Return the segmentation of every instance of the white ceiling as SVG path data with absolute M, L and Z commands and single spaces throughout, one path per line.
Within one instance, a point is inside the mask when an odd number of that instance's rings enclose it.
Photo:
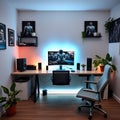
M 15 9 L 24 10 L 109 10 L 111 9 L 118 4 L 120 4 L 120 0 L 5 0 L 9 2 L 17 8 Z

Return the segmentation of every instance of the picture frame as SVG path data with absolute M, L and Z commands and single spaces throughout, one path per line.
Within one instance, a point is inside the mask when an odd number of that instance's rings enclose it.
M 84 21 L 84 28 L 85 36 L 88 37 L 93 37 L 95 32 L 96 34 L 98 31 L 98 21 Z
M 31 37 L 33 32 L 34 34 L 35 32 L 35 21 L 22 21 L 22 31 L 21 36 L 24 37 Z
M 111 43 L 120 42 L 120 18 L 117 19 L 112 22 L 111 29 L 109 33 L 109 43 Z
M 2 23 L 0 23 L 0 50 L 2 50 L 6 49 L 6 25 Z
M 14 46 L 15 40 L 14 30 L 9 28 L 8 29 L 8 46 Z

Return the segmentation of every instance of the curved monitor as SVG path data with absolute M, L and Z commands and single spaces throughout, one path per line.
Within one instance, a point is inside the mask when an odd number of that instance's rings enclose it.
M 57 51 L 48 51 L 48 65 L 74 65 L 74 51 L 66 51 L 61 50 Z

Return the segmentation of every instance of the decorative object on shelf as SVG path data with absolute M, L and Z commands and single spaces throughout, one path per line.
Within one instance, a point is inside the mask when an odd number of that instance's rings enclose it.
M 32 36 L 36 36 L 36 33 L 34 32 L 33 31 Z
M 111 27 L 109 33 L 109 42 L 112 43 L 116 42 L 120 42 L 120 18 L 117 19 L 113 21 L 112 20 Z
M 112 58 L 108 52 L 105 57 L 105 58 L 102 57 L 98 55 L 95 55 L 96 58 L 93 60 L 93 64 L 95 68 L 98 68 L 98 65 L 100 67 L 101 71 L 104 71 L 104 67 L 107 63 L 108 64 L 112 67 L 113 72 L 114 71 L 118 70 L 117 69 L 115 65 L 110 62 L 112 62 Z
M 87 66 L 85 64 L 81 64 L 82 68 L 82 70 L 85 70 L 85 66 Z
M 9 28 L 8 29 L 8 45 L 10 46 L 14 46 L 14 40 L 15 42 L 14 38 L 15 40 L 14 34 L 14 30 Z
M 2 23 L 0 23 L 0 50 L 6 49 L 6 25 Z
M 109 19 L 105 22 L 104 26 L 107 33 L 108 32 L 109 33 L 111 29 L 112 25 L 112 23 L 114 19 L 110 17 L 111 18 L 107 18 Z
M 21 34 L 22 37 L 31 37 L 31 36 L 34 36 L 36 33 L 35 33 L 35 21 L 22 21 L 22 33 Z M 34 33 L 32 34 L 32 33 Z M 35 34 L 33 35 L 33 34 Z
M 9 90 L 7 87 L 3 86 L 1 86 L 1 87 L 3 91 L 7 96 L 8 97 L 0 97 L 0 103 L 3 103 L 3 105 L 5 109 L 8 116 L 13 116 L 16 112 L 16 105 L 19 100 L 20 102 L 20 98 L 15 97 L 22 91 L 20 90 L 16 90 L 16 86 L 15 82 L 13 82 L 10 87 Z

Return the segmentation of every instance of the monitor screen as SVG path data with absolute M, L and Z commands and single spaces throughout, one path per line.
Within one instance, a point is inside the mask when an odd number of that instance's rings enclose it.
M 57 51 L 48 51 L 48 65 L 74 65 L 74 51 L 66 51 L 61 50 Z

